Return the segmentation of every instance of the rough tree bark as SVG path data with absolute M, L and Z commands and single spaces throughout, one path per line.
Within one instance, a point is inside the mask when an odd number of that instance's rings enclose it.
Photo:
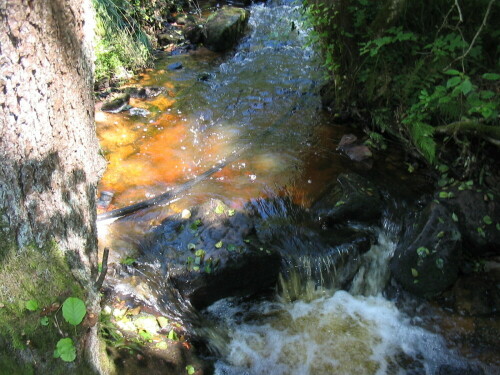
M 99 155 L 94 122 L 94 107 L 92 94 L 93 74 L 92 46 L 94 17 L 90 0 L 0 0 L 0 214 L 4 229 L 9 231 L 20 252 L 27 245 L 42 248 L 52 241 L 56 242 L 78 281 L 89 290 L 92 282 L 96 279 L 97 249 L 95 198 L 95 188 L 103 163 Z

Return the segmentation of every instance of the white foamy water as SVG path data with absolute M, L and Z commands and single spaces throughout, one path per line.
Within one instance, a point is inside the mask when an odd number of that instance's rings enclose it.
M 433 374 L 439 364 L 451 361 L 453 355 L 446 349 L 442 338 L 410 324 L 408 319 L 400 313 L 394 304 L 379 296 L 363 297 L 355 297 L 344 291 L 337 291 L 333 296 L 308 302 L 280 303 L 263 302 L 246 312 L 232 304 L 230 300 L 219 301 L 208 310 L 212 315 L 229 325 L 230 342 L 225 360 L 217 362 L 215 374 L 219 375 L 262 374 L 284 375 L 367 374 L 405 374 L 412 368 L 420 374 Z M 260 315 L 258 322 L 252 321 L 252 316 Z M 235 316 L 240 316 L 240 322 L 235 321 Z

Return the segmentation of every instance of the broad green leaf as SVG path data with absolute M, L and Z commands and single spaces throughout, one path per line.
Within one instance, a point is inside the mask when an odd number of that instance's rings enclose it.
M 448 166 L 444 164 L 440 164 L 438 168 L 438 170 L 442 173 L 444 173 L 448 171 L 449 169 L 449 167 Z
M 444 231 L 440 231 L 437 236 L 437 238 L 443 238 L 445 236 L 445 232 Z
M 121 260 L 121 264 L 126 265 L 131 265 L 136 262 L 136 259 L 131 257 L 126 257 L 125 259 Z
M 152 334 L 147 331 L 143 330 L 141 330 L 140 329 L 139 334 L 142 338 L 143 340 L 148 341 L 152 339 Z
M 47 326 L 49 323 L 49 318 L 45 316 L 46 317 L 42 317 L 40 320 L 40 324 L 43 326 Z
M 73 362 L 76 358 L 76 350 L 72 339 L 70 338 L 62 338 L 64 339 L 60 339 L 56 345 L 56 348 L 54 352 L 54 358 L 61 358 L 63 361 L 68 362 Z
M 415 268 L 411 268 L 411 272 L 413 277 L 418 277 L 419 273 L 418 272 Z
M 424 257 L 430 254 L 430 252 L 428 248 L 424 247 L 420 247 L 417 249 L 417 253 L 419 257 Z
M 230 217 L 235 215 L 235 210 L 233 209 L 228 209 L 227 212 L 228 216 L 230 216 Z
M 234 244 L 231 244 L 227 245 L 227 250 L 230 251 L 234 251 L 236 250 L 236 246 Z
M 37 301 L 33 299 L 26 302 L 25 307 L 30 311 L 34 311 L 38 310 L 39 306 Z
M 488 225 L 491 225 L 493 222 L 490 216 L 487 215 L 483 217 L 483 222 Z
M 487 80 L 499 80 L 500 78 L 500 74 L 494 73 L 486 73 L 482 75 L 483 78 Z
M 83 319 L 86 314 L 86 308 L 85 304 L 81 299 L 74 297 L 70 297 L 65 300 L 62 306 L 62 310 L 64 319 L 69 323 L 76 326 L 81 323 Z
M 451 78 L 447 81 L 447 88 L 449 88 L 457 86 L 462 80 L 462 78 L 458 76 L 455 76 Z
M 458 215 L 457 217 L 456 213 L 453 212 L 452 215 L 452 219 L 454 222 L 458 222 Z
M 195 368 L 191 365 L 187 365 L 186 368 L 187 374 L 190 375 L 194 374 L 195 372 Z
M 217 214 L 221 214 L 224 213 L 224 206 L 221 204 L 219 204 L 215 209 L 215 213 Z
M 445 71 L 445 74 L 450 75 L 460 75 L 460 72 L 458 70 L 452 69 L 448 69 L 450 70 Z
M 223 242 L 221 241 L 220 241 L 215 244 L 215 248 L 219 249 L 223 246 Z
M 443 198 L 444 199 L 449 198 L 449 192 L 441 191 L 439 194 L 439 198 Z
M 471 82 L 468 78 L 467 80 L 463 81 L 461 85 L 460 84 L 460 89 L 464 95 L 467 95 L 471 90 L 472 92 L 473 87 Z

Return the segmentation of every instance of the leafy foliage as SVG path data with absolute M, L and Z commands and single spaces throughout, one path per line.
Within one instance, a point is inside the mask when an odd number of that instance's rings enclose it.
M 64 338 L 59 340 L 56 346 L 56 348 L 54 352 L 54 358 L 61 358 L 63 361 L 68 362 L 73 362 L 76 358 L 76 349 L 74 345 L 73 340 L 70 338 Z
M 500 4 L 492 0 L 478 0 L 473 2 L 442 0 L 430 3 L 413 0 L 395 1 L 342 0 L 326 3 L 312 0 L 305 6 L 305 14 L 315 31 L 310 41 L 321 43 L 325 64 L 335 91 L 335 111 L 355 113 L 372 120 L 372 132 L 388 133 L 398 137 L 416 150 L 431 164 L 439 160 L 439 144 L 443 137 L 439 134 L 452 134 L 455 142 L 461 146 L 460 133 L 476 134 L 484 138 L 500 140 L 500 98 L 498 94 L 500 79 L 500 31 L 494 20 L 500 16 Z

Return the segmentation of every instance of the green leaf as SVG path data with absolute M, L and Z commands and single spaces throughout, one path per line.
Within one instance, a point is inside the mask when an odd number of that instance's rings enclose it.
M 40 324 L 43 326 L 47 326 L 49 323 L 49 318 L 45 316 L 46 317 L 42 317 L 40 320 Z
M 30 311 L 34 311 L 38 310 L 39 306 L 37 301 L 33 299 L 26 302 L 25 307 Z
M 250 239 L 244 239 L 244 242 L 248 244 L 252 242 L 251 241 Z
M 148 341 L 152 339 L 152 334 L 145 330 L 141 330 L 140 329 L 139 334 L 142 338 L 143 340 Z
M 483 78 L 487 80 L 499 80 L 500 78 L 500 74 L 494 73 L 486 73 L 482 75 Z
M 228 216 L 230 216 L 230 217 L 235 215 L 235 210 L 233 209 L 228 209 L 227 212 Z
M 437 268 L 442 270 L 444 267 L 444 262 L 442 258 L 437 258 L 435 262 Z
M 178 337 L 175 331 L 173 329 L 171 330 L 170 331 L 168 335 L 168 339 L 175 341 L 178 340 Z
M 444 231 L 440 231 L 437 235 L 437 238 L 443 238 L 445 234 L 445 233 Z
M 195 368 L 191 365 L 187 365 L 186 368 L 187 374 L 190 375 L 194 374 L 195 372 Z
M 197 246 L 193 243 L 188 243 L 187 248 L 189 250 L 194 250 L 196 247 Z
M 500 223 L 496 223 L 496 228 L 499 232 L 500 230 Z
M 418 277 L 419 273 L 418 272 L 415 268 L 411 268 L 411 272 L 413 277 Z
M 460 75 L 460 72 L 458 70 L 452 69 L 450 69 L 444 72 L 444 73 L 448 75 Z
M 83 319 L 86 314 L 86 308 L 85 304 L 81 299 L 74 297 L 70 297 L 65 300 L 62 306 L 62 310 L 64 319 L 69 323 L 76 326 L 81 323 Z
M 221 214 L 224 213 L 224 206 L 221 204 L 219 204 L 215 209 L 215 213 L 217 214 Z
M 345 204 L 345 202 L 341 200 L 339 200 L 335 205 L 335 207 L 338 207 Z
M 68 362 L 73 362 L 76 358 L 76 349 L 74 345 L 73 340 L 70 338 L 63 338 L 58 341 L 56 345 L 56 348 L 54 352 L 54 358 L 61 358 L 63 361 Z
M 417 249 L 417 253 L 419 257 L 425 257 L 430 254 L 430 252 L 428 248 L 424 247 L 420 247 Z
M 122 259 L 120 263 L 124 265 L 131 265 L 136 262 L 136 259 L 131 257 L 127 257 L 124 259 Z
M 223 246 L 223 242 L 221 241 L 220 241 L 215 244 L 215 248 L 219 249 Z
M 236 246 L 233 244 L 228 244 L 227 246 L 227 250 L 230 251 L 234 251 L 236 250 Z
M 483 222 L 488 225 L 491 225 L 493 222 L 490 216 L 487 215 L 483 217 Z
M 193 230 L 197 230 L 200 225 L 202 225 L 202 221 L 199 219 L 195 220 L 192 224 L 191 222 L 190 228 Z
M 463 94 L 466 95 L 471 91 L 472 91 L 473 87 L 471 82 L 468 78 L 467 80 L 463 81 L 461 85 L 460 84 L 460 88 Z
M 454 87 L 458 85 L 462 80 L 462 78 L 458 76 L 454 76 L 448 80 L 446 85 L 448 89 L 449 88 Z
M 458 222 L 458 215 L 457 217 L 456 213 L 453 212 L 452 215 L 452 219 L 454 222 Z

